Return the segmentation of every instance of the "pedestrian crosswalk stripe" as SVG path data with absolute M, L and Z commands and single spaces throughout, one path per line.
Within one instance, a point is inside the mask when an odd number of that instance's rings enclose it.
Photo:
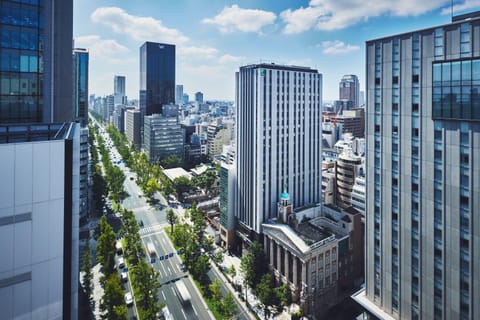
M 169 225 L 166 223 L 162 223 L 164 224 L 159 224 L 146 227 L 139 230 L 140 235 L 146 235 L 144 234 L 154 233 L 161 230 L 167 226 Z

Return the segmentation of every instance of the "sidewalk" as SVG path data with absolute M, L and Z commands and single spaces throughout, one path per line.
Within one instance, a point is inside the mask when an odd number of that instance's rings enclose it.
M 229 275 L 225 276 L 215 263 L 211 262 L 211 266 L 219 273 L 222 280 L 228 288 L 230 292 L 232 292 L 237 304 L 241 305 L 243 309 L 248 311 L 247 312 L 243 314 L 248 315 L 248 318 L 254 320 L 256 319 L 254 315 L 251 314 L 251 311 L 243 300 L 239 298 L 238 294 L 242 295 L 243 297 L 243 293 L 241 292 L 236 291 L 230 282 L 232 281 L 234 284 L 238 283 L 242 283 L 240 282 L 235 282 Z M 234 270 L 237 270 L 237 274 L 238 274 L 239 266 L 239 260 L 238 263 L 238 269 L 236 265 Z M 220 264 L 223 268 L 224 267 L 226 266 L 225 262 L 225 258 L 224 257 L 224 263 Z M 233 263 L 232 264 L 226 269 L 230 268 L 230 267 Z M 237 279 L 237 276 L 234 278 Z

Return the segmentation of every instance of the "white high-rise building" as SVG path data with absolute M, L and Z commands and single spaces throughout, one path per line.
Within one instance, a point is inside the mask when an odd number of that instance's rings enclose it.
M 175 104 L 179 105 L 183 103 L 183 85 L 176 85 L 175 90 Z
M 276 216 L 281 193 L 286 190 L 291 196 L 291 202 L 296 208 L 312 204 L 321 203 L 322 187 L 321 173 L 322 165 L 321 147 L 322 143 L 321 114 L 322 98 L 322 76 L 318 71 L 307 67 L 287 66 L 271 64 L 244 65 L 236 74 L 236 117 L 237 121 L 236 136 L 236 165 L 237 190 L 234 210 L 239 222 L 239 232 L 243 233 L 251 239 L 262 232 L 262 223 Z

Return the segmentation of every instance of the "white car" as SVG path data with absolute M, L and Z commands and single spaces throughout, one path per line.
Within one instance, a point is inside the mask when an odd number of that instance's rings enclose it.
M 125 301 L 127 306 L 129 306 L 133 304 L 133 297 L 131 292 L 127 292 L 125 295 Z

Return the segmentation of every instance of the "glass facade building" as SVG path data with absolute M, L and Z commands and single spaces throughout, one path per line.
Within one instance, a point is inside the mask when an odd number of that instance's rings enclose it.
M 366 249 L 365 288 L 353 297 L 367 309 L 381 319 L 479 319 L 480 283 L 480 172 L 480 106 L 479 101 L 480 41 L 480 11 L 464 16 L 454 17 L 451 24 L 373 40 L 366 42 L 367 84 L 367 113 L 366 122 L 367 152 L 365 245 Z
M 140 48 L 140 82 L 139 105 L 143 116 L 155 114 L 160 114 L 162 110 L 162 106 L 165 104 L 175 103 L 175 45 L 149 42 L 145 42 Z
M 72 121 L 72 101 L 71 97 L 72 87 L 71 74 L 56 66 L 68 64 L 70 69 L 71 63 L 72 41 L 72 1 L 5 0 L 0 2 L 0 123 L 23 123 L 65 121 Z M 53 12 L 61 12 L 62 14 L 52 15 Z M 54 105 L 63 106 L 55 109 Z
M 84 49 L 74 49 L 74 112 L 75 120 L 80 122 L 82 126 L 86 126 L 88 121 L 88 81 L 89 55 L 88 50 Z

